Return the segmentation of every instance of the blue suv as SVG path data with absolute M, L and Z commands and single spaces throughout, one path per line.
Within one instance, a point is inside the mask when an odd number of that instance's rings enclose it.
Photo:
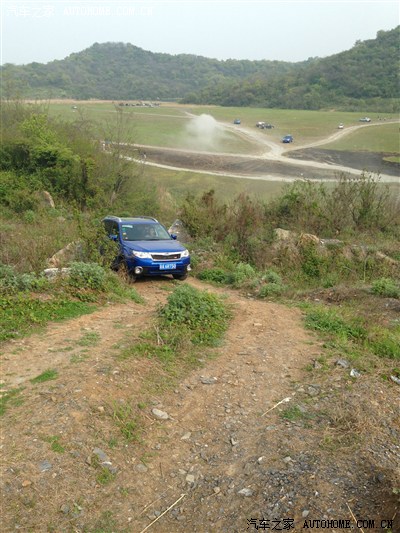
M 157 276 L 165 274 L 172 274 L 173 278 L 180 280 L 186 279 L 190 266 L 190 256 L 188 250 L 176 240 L 176 235 L 170 234 L 165 227 L 154 218 L 142 216 L 127 218 L 122 218 L 114 216 L 108 216 L 103 219 L 106 234 L 119 245 L 119 254 L 112 265 L 115 270 L 125 270 L 129 275 L 132 281 L 141 276 Z

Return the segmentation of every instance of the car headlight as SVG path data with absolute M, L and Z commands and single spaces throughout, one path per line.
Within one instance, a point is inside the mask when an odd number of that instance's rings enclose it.
M 151 259 L 151 254 L 147 252 L 136 251 L 134 250 L 133 249 L 132 254 L 133 256 L 138 258 L 141 259 Z
M 181 258 L 188 257 L 189 257 L 189 252 L 186 248 L 182 253 L 181 251 Z

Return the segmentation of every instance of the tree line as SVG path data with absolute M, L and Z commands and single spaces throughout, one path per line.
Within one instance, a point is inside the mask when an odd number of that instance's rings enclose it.
M 274 108 L 323 109 L 334 107 L 343 110 L 360 110 L 395 112 L 399 109 L 399 27 L 389 31 L 379 31 L 375 39 L 356 42 L 352 49 L 324 58 L 314 57 L 302 62 L 294 63 L 280 61 L 218 60 L 187 54 L 174 55 L 149 52 L 130 44 L 118 43 L 96 43 L 86 50 L 72 54 L 63 60 L 42 64 L 36 63 L 20 66 L 8 64 L 1 67 L 1 92 L 6 98 L 19 96 L 34 98 L 61 98 L 121 100 L 180 100 L 185 103 L 222 105 L 227 106 L 252 106 Z

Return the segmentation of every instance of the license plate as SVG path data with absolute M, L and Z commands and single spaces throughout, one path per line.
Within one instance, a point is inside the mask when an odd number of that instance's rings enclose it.
M 161 263 L 159 266 L 160 270 L 175 270 L 176 268 L 176 263 Z

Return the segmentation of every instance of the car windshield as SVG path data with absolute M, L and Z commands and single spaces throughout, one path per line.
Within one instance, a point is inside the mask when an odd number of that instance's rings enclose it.
M 125 241 L 141 241 L 164 240 L 169 240 L 171 239 L 170 235 L 162 225 L 153 223 L 151 224 L 142 223 L 138 224 L 130 223 L 122 223 L 121 226 L 122 239 Z

